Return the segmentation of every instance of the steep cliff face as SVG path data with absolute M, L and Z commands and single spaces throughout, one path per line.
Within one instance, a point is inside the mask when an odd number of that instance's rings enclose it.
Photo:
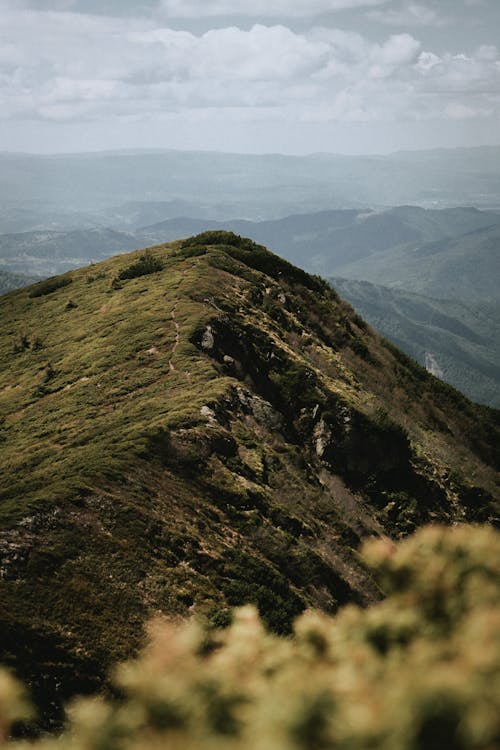
M 0 301 L 2 320 L 0 394 L 2 451 L 0 624 L 3 658 L 32 683 L 46 710 L 62 696 L 95 687 L 111 662 L 130 654 L 141 643 L 143 621 L 160 611 L 180 618 L 195 612 L 217 625 L 229 621 L 231 606 L 254 602 L 273 630 L 287 632 L 294 617 L 310 605 L 332 613 L 349 600 L 364 604 L 381 596 L 356 552 L 363 537 L 382 534 L 398 537 L 429 521 L 490 520 L 498 518 L 497 474 L 498 413 L 473 404 L 429 374 L 374 333 L 331 288 L 247 240 L 228 233 L 216 232 L 115 258 L 5 296 Z

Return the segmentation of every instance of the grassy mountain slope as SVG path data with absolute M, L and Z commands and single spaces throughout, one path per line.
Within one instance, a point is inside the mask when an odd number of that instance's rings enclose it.
M 355 552 L 362 537 L 383 533 L 397 537 L 430 520 L 486 520 L 498 517 L 498 413 L 472 404 L 376 335 L 324 281 L 310 276 L 250 242 L 223 232 L 113 258 L 0 298 L 3 332 L 0 340 L 1 488 L 0 500 L 1 608 L 0 632 L 4 659 L 31 681 L 40 702 L 50 705 L 59 695 L 93 688 L 110 662 L 131 652 L 140 643 L 144 619 L 159 611 L 180 616 L 196 610 L 217 624 L 227 621 L 228 606 L 256 602 L 269 626 L 285 633 L 295 615 L 309 605 L 333 612 L 345 601 L 372 602 L 379 592 Z
M 500 310 L 498 304 L 434 299 L 408 292 L 402 289 L 394 289 L 361 281 L 333 278 L 331 282 L 341 296 L 349 301 L 361 315 L 383 335 L 424 366 L 435 362 L 440 371 L 438 375 L 474 400 L 500 408 Z

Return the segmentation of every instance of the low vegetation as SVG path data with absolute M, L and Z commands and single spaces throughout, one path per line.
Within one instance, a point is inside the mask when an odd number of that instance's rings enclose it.
M 490 528 L 461 526 L 453 528 L 426 527 L 397 546 L 386 538 L 366 543 L 362 554 L 387 595 L 384 601 L 365 609 L 350 605 L 333 617 L 311 609 L 295 621 L 293 637 L 285 638 L 268 633 L 251 605 L 235 611 L 232 625 L 219 631 L 196 619 L 183 624 L 158 620 L 150 626 L 151 641 L 138 659 L 115 668 L 113 682 L 122 698 L 113 702 L 97 697 L 78 701 L 69 709 L 69 726 L 60 737 L 14 747 L 38 750 L 101 750 L 106 747 L 115 750 L 268 750 L 487 750 L 497 747 L 500 736 L 500 534 Z M 6 673 L 0 673 L 0 727 L 5 741 L 13 721 L 30 717 L 25 695 Z
M 161 260 L 149 252 L 146 252 L 140 256 L 138 260 L 120 271 L 117 276 L 118 280 L 127 280 L 155 273 L 160 271 L 165 267 Z
M 60 276 L 47 279 L 37 283 L 30 288 L 29 295 L 30 298 L 35 298 L 45 296 L 53 293 L 58 290 L 71 284 L 73 279 L 69 276 Z

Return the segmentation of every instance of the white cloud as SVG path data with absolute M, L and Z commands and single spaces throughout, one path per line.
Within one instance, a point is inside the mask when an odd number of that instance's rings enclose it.
M 445 112 L 448 117 L 453 120 L 460 120 L 475 119 L 477 118 L 491 115 L 491 110 L 471 107 L 467 105 L 455 102 L 451 102 L 446 105 Z
M 409 34 L 392 35 L 379 49 L 374 51 L 374 56 L 380 59 L 383 63 L 392 67 L 401 65 L 405 65 L 413 61 L 420 47 L 420 43 Z
M 310 40 L 305 36 L 294 33 L 284 26 L 269 27 L 257 24 L 247 32 L 235 27 L 211 30 L 200 36 L 185 32 L 180 32 L 169 29 L 157 29 L 139 34 L 129 34 L 129 41 L 144 46 L 145 51 L 154 50 L 156 62 L 165 75 L 191 79 L 213 79 L 249 81 L 294 79 L 311 73 L 321 66 L 329 51 L 327 45 L 318 40 Z
M 430 74 L 432 70 L 443 62 L 442 58 L 432 52 L 425 51 L 421 53 L 415 66 L 415 69 L 420 73 L 424 75 Z
M 414 3 L 410 3 L 397 9 L 385 9 L 368 11 L 366 15 L 369 19 L 384 24 L 404 28 L 412 27 L 441 26 L 448 22 L 433 9 L 427 6 Z
M 456 54 L 447 53 L 440 56 L 427 52 L 421 54 L 415 66 L 420 78 L 421 89 L 429 92 L 442 93 L 456 93 L 478 97 L 498 94 L 500 90 L 500 68 L 496 48 L 490 46 L 486 52 L 484 47 L 480 47 L 475 53 L 468 55 L 462 53 Z M 473 107 L 479 113 L 483 112 L 481 108 Z
M 386 4 L 389 0 L 254 0 L 250 2 L 246 0 L 160 0 L 160 7 L 164 14 L 171 18 L 202 18 L 222 16 L 273 17 L 291 18 L 306 17 L 348 9 L 364 8 Z
M 484 44 L 470 54 L 440 53 L 427 49 L 409 33 L 392 34 L 378 44 L 356 32 L 320 27 L 298 33 L 283 25 L 256 24 L 246 30 L 233 26 L 214 29 L 201 34 L 169 28 L 153 18 L 131 19 L 58 12 L 46 13 L 12 9 L 3 13 L 3 24 L 0 30 L 0 120 L 88 121 L 159 119 L 172 116 L 211 121 L 228 116 L 251 120 L 280 119 L 286 122 L 326 122 L 411 121 L 437 118 L 458 120 L 500 115 L 500 63 L 496 47 Z
M 498 48 L 494 45 L 481 45 L 477 51 L 477 56 L 480 60 L 491 61 L 496 61 L 498 58 Z

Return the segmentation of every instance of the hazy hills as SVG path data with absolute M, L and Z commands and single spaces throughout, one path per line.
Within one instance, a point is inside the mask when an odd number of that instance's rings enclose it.
M 474 404 L 432 376 L 370 330 L 325 282 L 310 276 L 250 242 L 223 232 L 110 259 L 1 297 L 2 333 L 0 339 L 0 403 L 2 452 L 0 509 L 1 595 L 0 633 L 6 660 L 32 681 L 39 701 L 48 705 L 60 695 L 94 688 L 109 662 L 129 653 L 140 642 L 142 622 L 155 612 L 183 615 L 194 610 L 218 624 L 227 621 L 229 606 L 254 601 L 274 630 L 286 631 L 293 616 L 309 605 L 332 611 L 346 601 L 369 602 L 380 595 L 355 552 L 361 538 L 382 532 L 397 537 L 428 521 L 486 520 L 498 517 L 498 414 Z
M 100 260 L 115 254 L 143 246 L 144 235 L 138 236 L 131 232 L 117 231 L 106 228 L 93 228 L 68 231 L 52 231 L 44 230 L 13 234 L 0 235 L 0 263 L 14 272 L 24 271 L 41 276 L 48 276 Z
M 221 221 L 198 218 L 177 217 L 140 228 L 124 231 L 102 228 L 67 231 L 41 231 L 0 235 L 0 259 L 11 270 L 37 271 L 46 275 L 107 257 L 111 254 L 147 245 L 181 238 L 209 229 L 226 229 L 251 238 L 310 271 L 326 276 L 332 275 L 369 274 L 372 267 L 374 275 L 381 273 L 380 267 L 389 262 L 394 264 L 393 277 L 404 279 L 413 258 L 417 258 L 416 268 L 423 267 L 417 260 L 424 255 L 429 256 L 434 268 L 441 257 L 441 248 L 446 253 L 444 261 L 452 266 L 469 251 L 460 247 L 460 242 L 478 245 L 477 252 L 485 254 L 494 241 L 495 233 L 500 230 L 500 214 L 465 207 L 441 210 L 428 210 L 417 207 L 402 206 L 382 211 L 363 210 L 333 210 L 289 216 L 279 219 L 256 222 L 238 219 Z M 497 259 L 492 250 L 485 259 L 489 264 Z M 460 238 L 455 245 L 445 243 L 453 238 Z M 490 265 L 485 265 L 485 274 L 491 273 Z M 484 235 L 472 233 L 485 229 Z M 140 216 L 145 215 L 141 207 Z
M 430 207 L 474 205 L 480 208 L 498 207 L 500 203 L 500 147 L 468 149 L 438 150 L 432 152 L 398 153 L 387 156 L 341 156 L 329 154 L 313 154 L 309 156 L 247 155 L 203 152 L 149 151 L 40 156 L 25 154 L 0 154 L 0 233 L 45 229 L 70 229 L 107 224 L 119 229 L 127 225 L 120 218 L 130 210 L 129 202 L 152 203 L 180 201 L 190 210 L 164 214 L 162 218 L 185 215 L 224 220 L 240 217 L 256 220 L 277 218 L 292 214 L 335 208 L 384 207 L 409 203 Z M 110 212 L 118 220 L 110 222 Z
M 170 240 L 204 229 L 226 228 L 266 244 L 281 255 L 309 270 L 325 276 L 336 274 L 373 281 L 386 272 L 396 284 L 419 284 L 411 278 L 422 272 L 423 261 L 428 268 L 427 276 L 436 275 L 435 286 L 441 286 L 447 265 L 458 278 L 462 275 L 462 267 L 471 257 L 475 266 L 481 261 L 479 272 L 483 272 L 486 279 L 495 277 L 498 257 L 496 240 L 500 233 L 500 214 L 467 207 L 438 210 L 423 209 L 415 206 L 402 206 L 381 211 L 365 210 L 341 210 L 289 216 L 282 219 L 258 222 L 238 221 L 212 222 L 196 219 L 172 219 L 147 227 L 148 235 Z M 422 278 L 421 285 L 427 284 L 427 278 Z M 479 287 L 478 295 L 483 297 L 483 290 Z M 463 281 L 464 285 L 468 282 L 467 276 Z
M 497 280 L 500 276 L 500 222 L 492 226 L 459 236 L 418 245 L 414 247 L 393 248 L 342 266 L 341 273 L 350 278 L 362 279 L 395 287 L 403 287 L 407 290 L 440 298 L 472 300 L 488 300 L 492 302 L 498 299 L 498 284 Z
M 32 283 L 37 280 L 36 277 L 0 270 L 0 294 L 3 294 L 11 290 L 25 286 Z

